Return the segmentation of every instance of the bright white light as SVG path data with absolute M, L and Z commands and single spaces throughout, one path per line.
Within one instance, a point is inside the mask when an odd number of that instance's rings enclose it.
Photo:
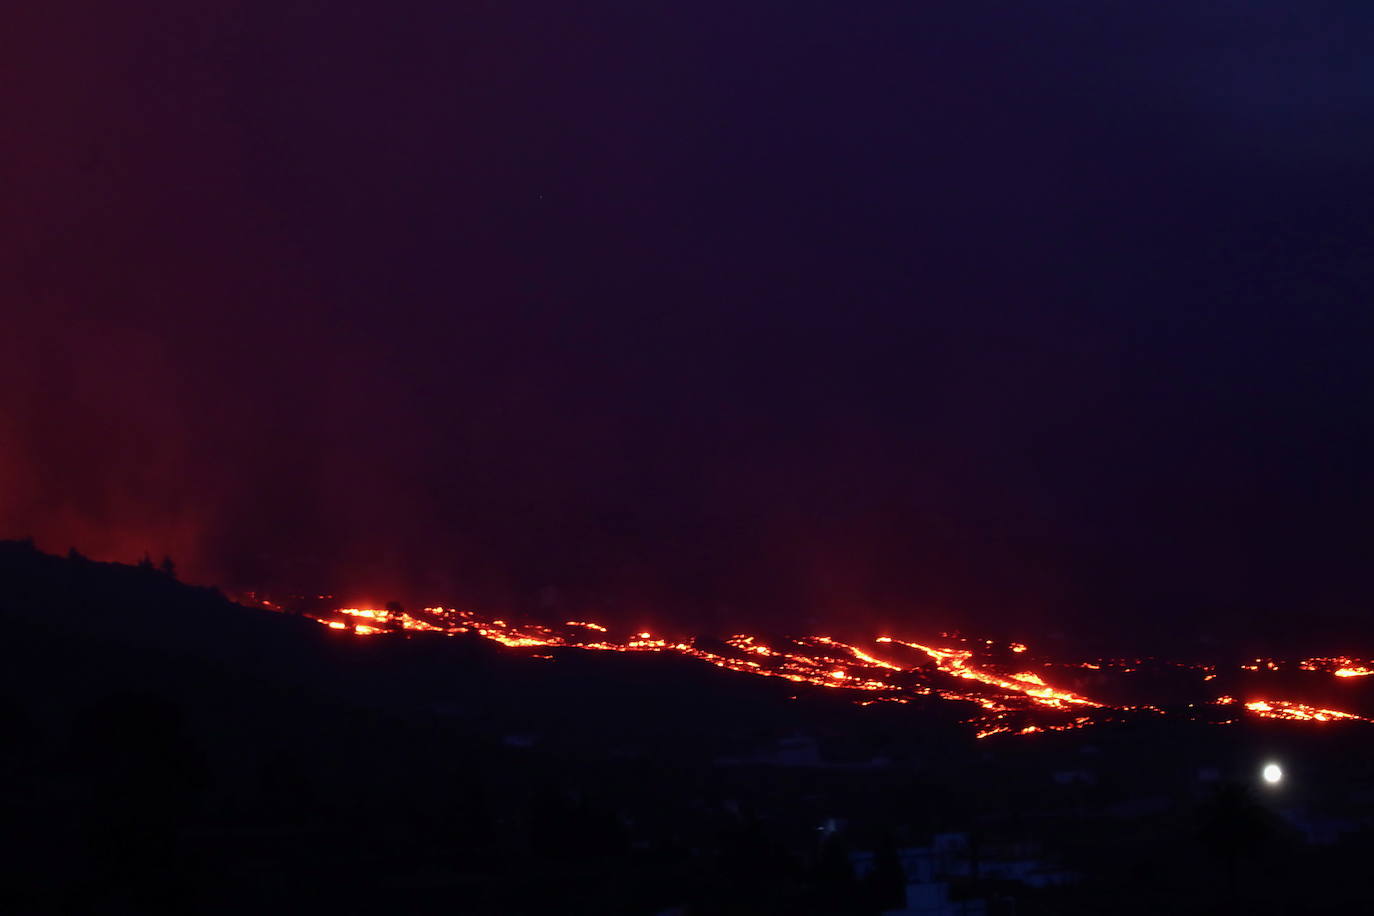
M 1274 785 L 1278 784 L 1283 778 L 1283 772 L 1280 766 L 1275 763 L 1270 763 L 1265 765 L 1262 771 L 1262 778 L 1267 784 Z

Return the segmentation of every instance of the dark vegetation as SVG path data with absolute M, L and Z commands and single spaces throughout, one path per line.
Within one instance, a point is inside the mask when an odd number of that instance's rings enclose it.
M 984 880 L 954 890 L 1018 913 L 1339 912 L 1372 895 L 1358 863 L 1372 848 L 1359 819 L 1374 803 L 1368 735 L 1362 728 L 1302 733 L 1165 724 L 976 743 L 944 711 L 853 706 L 834 692 L 744 678 L 684 660 L 567 652 L 549 660 L 462 638 L 388 635 L 361 639 L 294 616 L 238 607 L 215 591 L 177 583 L 171 563 L 128 566 L 44 555 L 26 543 L 0 543 L 0 808 L 8 851 L 0 860 L 0 912 L 292 912 L 391 913 L 877 913 L 903 901 L 899 847 L 923 844 L 939 830 L 1033 842 L 1083 879 L 1074 887 L 1042 890 Z M 1332 846 L 1306 845 L 1268 801 L 1236 782 L 1200 789 L 1191 778 L 1203 762 L 1234 775 L 1275 750 L 1307 761 L 1309 790 L 1288 800 L 1347 814 L 1356 826 Z M 824 767 L 741 763 L 792 732 L 819 736 Z M 1056 785 L 1049 775 L 1067 766 L 1101 774 L 1091 785 Z M 873 875 L 856 878 L 849 857 L 854 850 L 877 851 Z

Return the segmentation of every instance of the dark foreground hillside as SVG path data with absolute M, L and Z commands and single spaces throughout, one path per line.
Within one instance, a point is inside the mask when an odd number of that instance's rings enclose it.
M 833 692 L 735 675 L 682 659 L 563 651 L 543 658 L 475 640 L 406 633 L 359 639 L 304 618 L 239 607 L 212 590 L 187 587 L 159 569 L 47 556 L 25 543 L 0 543 L 0 806 L 8 851 L 0 860 L 0 913 L 759 913 L 874 914 L 940 898 L 932 913 L 1348 912 L 1374 896 L 1360 864 L 1374 848 L 1374 745 L 1365 726 L 1313 729 L 1136 723 L 1081 733 L 976 742 L 942 709 L 855 707 Z M 1247 782 L 1257 762 L 1276 755 L 1292 773 L 1292 785 L 1268 797 Z M 944 875 L 922 877 L 915 863 L 939 847 Z
M 0 715 L 5 734 L 0 802 L 14 850 L 1 863 L 0 908 L 7 912 L 291 911 L 520 913 L 525 912 L 650 913 L 690 904 L 704 912 L 805 911 L 819 880 L 807 855 L 772 849 L 749 807 L 784 809 L 812 829 L 832 792 L 822 772 L 792 774 L 819 783 L 805 788 L 713 764 L 807 723 L 848 718 L 850 706 L 822 697 L 800 712 L 792 685 L 756 683 L 681 660 L 567 655 L 555 660 L 523 658 L 483 641 L 409 635 L 359 640 L 306 619 L 239 607 L 212 590 L 187 587 L 157 569 L 49 556 L 12 541 L 0 545 Z

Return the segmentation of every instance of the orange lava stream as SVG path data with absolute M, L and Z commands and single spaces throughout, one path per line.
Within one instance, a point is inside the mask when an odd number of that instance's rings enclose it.
M 1374 662 L 1363 662 L 1347 657 L 1336 657 L 1314 658 L 1301 661 L 1298 666 L 1303 670 L 1312 671 L 1326 671 L 1339 678 L 1353 678 L 1374 675 L 1374 667 L 1370 667 Z
M 1260 700 L 1246 703 L 1244 707 L 1251 712 L 1261 717 L 1287 720 L 1325 722 L 1341 720 L 1373 722 L 1371 719 L 1340 711 L 1315 707 L 1303 704 L 1278 700 Z
M 1066 703 L 1094 707 L 1104 705 L 1070 692 L 1057 690 L 1047 685 L 1038 675 L 1028 672 L 1017 673 L 1004 677 L 990 671 L 969 664 L 974 651 L 966 649 L 940 649 L 881 636 L 878 641 L 898 644 L 921 651 L 931 657 L 941 670 L 959 677 L 973 680 L 999 688 L 1010 693 L 1021 693 L 1038 703 L 1053 707 L 1062 707 Z
M 618 639 L 601 623 L 570 620 L 555 626 L 482 618 L 469 611 L 432 607 L 415 614 L 367 608 L 340 608 L 327 615 L 309 614 L 320 624 L 360 636 L 413 632 L 471 634 L 512 649 L 561 649 L 612 652 L 657 652 L 689 657 L 726 670 L 858 693 L 856 704 L 909 703 L 919 698 L 936 698 L 977 707 L 964 718 L 979 739 L 997 735 L 1025 735 L 1081 728 L 1130 713 L 1165 714 L 1159 707 L 1113 705 L 1049 684 L 1043 675 L 1028 668 L 1088 670 L 1094 678 L 1138 671 L 1152 660 L 1113 659 L 1057 665 L 1043 660 L 1027 665 L 1028 646 L 1010 642 L 999 650 L 991 640 L 970 641 L 949 633 L 945 639 L 963 644 L 938 646 L 882 636 L 872 640 L 872 647 L 850 644 L 828 636 L 788 638 L 771 645 L 756 635 L 738 634 L 719 642 L 665 638 L 642 630 Z M 1188 706 L 1234 707 L 1261 718 L 1320 723 L 1374 720 L 1353 713 L 1284 700 L 1258 699 L 1241 703 L 1228 695 Z M 1259 658 L 1238 668 L 1258 675 L 1292 669 L 1346 680 L 1374 675 L 1374 663 L 1341 656 L 1305 659 L 1294 663 Z M 1181 664 L 1167 666 L 1196 672 L 1201 683 L 1216 680 L 1220 669 L 1213 665 Z M 287 610 L 282 604 L 255 600 L 253 605 L 279 612 Z M 901 649 L 918 653 L 917 659 L 904 663 Z

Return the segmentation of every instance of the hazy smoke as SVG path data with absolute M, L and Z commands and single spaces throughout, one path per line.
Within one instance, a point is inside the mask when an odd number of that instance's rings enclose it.
M 1104 605 L 1176 615 L 1314 600 L 1355 607 L 1368 590 L 1354 571 L 1367 498 L 1359 497 L 1369 376 L 1360 346 L 1369 241 L 1350 215 L 1370 189 L 1359 158 L 1327 163 L 1316 187 L 1294 126 L 1318 124 L 1325 148 L 1359 146 L 1369 132 L 1348 119 L 1292 103 L 1266 123 L 1248 95 L 1220 133 L 1214 123 L 1227 93 L 1198 88 L 1208 47 L 1185 5 L 1083 19 L 1060 8 L 1013 11 L 1004 23 L 966 5 L 881 5 L 865 12 L 722 4 L 437 8 L 401 16 L 362 4 L 30 5 L 13 25 L 2 113 L 24 126 L 0 154 L 10 198 L 0 216 L 0 532 L 119 559 L 170 552 L 190 579 L 537 608 L 565 604 L 713 617 L 766 612 L 772 619 L 981 615 L 1018 624 L 1093 618 Z M 1295 93 L 1309 76 L 1328 90 L 1336 73 L 1297 62 L 1288 67 Z M 1244 32 L 1225 59 L 1281 40 Z M 1240 67 L 1227 79 L 1239 94 L 1255 71 Z

